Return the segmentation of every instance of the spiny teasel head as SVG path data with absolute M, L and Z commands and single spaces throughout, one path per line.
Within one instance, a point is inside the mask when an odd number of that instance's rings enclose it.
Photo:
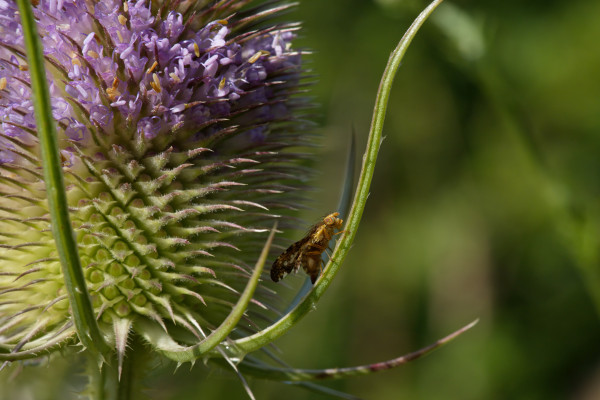
M 297 25 L 272 23 L 271 18 L 288 7 L 274 0 L 264 4 L 248 0 L 210 2 L 43 0 L 33 6 L 43 47 L 72 224 L 94 310 L 101 329 L 113 345 L 123 351 L 129 333 L 141 324 L 174 336 L 200 339 L 221 323 L 244 287 L 274 221 L 299 204 L 308 173 L 301 164 L 304 157 L 297 149 L 312 140 L 302 116 L 308 102 L 302 97 L 301 53 L 291 47 Z M 16 4 L 11 0 L 0 3 L 0 351 L 38 354 L 77 340 L 56 248 L 51 231 L 27 63 Z M 248 319 L 244 326 L 250 331 L 275 315 L 267 306 L 274 291 L 261 282 L 252 307 L 262 307 L 258 322 Z M 287 228 L 284 218 L 278 227 Z
M 87 0 L 0 0 L 0 363 L 0 371 L 10 362 L 50 354 L 57 349 L 82 349 L 90 357 L 88 394 L 101 398 L 130 398 L 149 364 L 146 356 L 159 353 L 179 363 L 199 360 L 236 371 L 251 399 L 255 397 L 241 374 L 290 382 L 361 375 L 392 368 L 422 356 L 471 328 L 474 322 L 420 350 L 387 361 L 355 367 L 302 370 L 288 367 L 264 347 L 280 337 L 313 308 L 347 256 L 365 205 L 382 135 L 381 129 L 393 76 L 410 42 L 425 19 L 442 0 L 435 0 L 418 16 L 391 56 L 380 86 L 358 186 L 344 226 L 338 217 L 351 195 L 353 151 L 351 147 L 340 210 L 329 215 L 275 261 L 274 279 L 301 266 L 315 278 L 322 263 L 319 257 L 339 229 L 340 238 L 312 291 L 297 293 L 290 310 L 281 315 L 277 292 L 263 269 L 276 229 L 292 227 L 288 220 L 300 203 L 310 170 L 304 166 L 305 154 L 299 148 L 312 145 L 311 124 L 303 120 L 309 105 L 303 94 L 301 52 L 291 49 L 297 25 L 274 23 L 271 18 L 289 7 L 278 0 L 151 1 L 127 2 Z M 344 394 L 312 384 L 305 387 L 348 399 Z M 263 358 L 250 354 L 263 349 Z

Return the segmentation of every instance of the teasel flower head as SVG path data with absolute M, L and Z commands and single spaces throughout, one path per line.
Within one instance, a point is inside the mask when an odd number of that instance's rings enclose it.
M 363 168 L 346 229 L 322 275 L 308 295 L 298 294 L 299 304 L 283 316 L 282 285 L 271 282 L 262 266 L 285 247 L 272 246 L 275 231 L 296 228 L 294 211 L 303 204 L 312 170 L 306 167 L 306 149 L 315 146 L 308 119 L 310 102 L 303 96 L 306 76 L 301 63 L 303 54 L 292 46 L 299 25 L 272 20 L 290 6 L 277 0 L 165 1 L 40 0 L 32 3 L 43 54 L 51 106 L 47 106 L 47 118 L 56 124 L 55 162 L 48 162 L 47 130 L 40 123 L 38 82 L 44 78 L 36 63 L 28 64 L 36 40 L 24 21 L 32 21 L 29 1 L 0 1 L 0 353 L 1 369 L 10 362 L 78 350 L 88 353 L 97 372 L 105 368 L 103 390 L 120 380 L 128 347 L 140 350 L 144 346 L 181 364 L 200 359 L 233 369 L 244 382 L 241 372 L 276 380 L 305 380 L 357 375 L 394 367 L 430 351 L 468 329 L 471 325 L 416 353 L 382 363 L 353 368 L 304 371 L 280 368 L 248 355 L 260 349 L 281 366 L 282 362 L 263 349 L 290 328 L 318 302 L 348 251 L 366 201 L 372 168 Z M 381 124 L 371 132 L 364 165 L 374 165 L 381 138 Z M 392 77 L 406 48 L 399 45 L 392 56 L 381 91 L 389 93 Z M 401 42 L 406 44 L 441 0 L 433 1 Z M 320 251 L 332 231 L 314 242 Z M 310 253 L 312 267 L 319 266 L 317 255 Z M 138 356 L 132 350 L 126 360 L 132 364 Z M 118 383 L 114 393 L 124 394 Z
M 302 76 L 301 53 L 292 47 L 296 24 L 269 24 L 270 18 L 287 7 L 270 2 L 270 7 L 249 9 L 248 1 L 224 1 L 213 4 L 101 1 L 41 1 L 34 9 L 43 46 L 54 119 L 57 129 L 70 215 L 87 284 L 100 329 L 113 346 L 123 351 L 128 335 L 141 327 L 156 333 L 147 337 L 153 346 L 177 333 L 200 340 L 222 322 L 243 290 L 274 221 L 297 207 L 307 174 L 295 149 L 306 144 L 312 138 L 301 116 L 308 103 L 298 94 Z M 0 238 L 2 271 L 0 277 L 0 344 L 6 351 L 47 350 L 77 339 L 51 229 L 34 116 L 30 79 L 16 4 L 10 1 L 0 4 L 2 38 L 0 42 Z M 260 309 L 267 320 L 276 317 L 268 305 L 274 291 L 261 284 L 249 309 Z M 256 330 L 257 323 L 247 317 L 247 329 Z M 286 229 L 285 217 L 278 227 Z

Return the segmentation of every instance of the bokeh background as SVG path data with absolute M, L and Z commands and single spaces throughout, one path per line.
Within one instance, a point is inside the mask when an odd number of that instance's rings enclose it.
M 298 368 L 321 368 L 367 364 L 391 358 L 419 349 L 479 317 L 477 327 L 426 357 L 393 370 L 324 384 L 366 399 L 528 399 L 600 400 L 600 22 L 599 0 L 460 0 L 444 2 L 414 39 L 397 76 L 388 109 L 383 142 L 367 206 L 351 253 L 317 308 L 277 343 L 282 358 Z M 319 77 L 311 92 L 319 106 L 315 111 L 323 137 L 315 165 L 319 173 L 313 202 L 302 217 L 311 222 L 336 209 L 352 130 L 357 132 L 359 167 L 367 136 L 377 87 L 389 54 L 415 17 L 429 3 L 424 0 L 303 0 L 286 19 L 303 21 L 304 29 L 295 45 L 312 50 L 306 65 Z M 198 364 L 190 374 L 188 366 L 152 377 L 152 399 L 246 399 L 238 380 L 230 372 L 202 374 Z M 283 383 L 249 380 L 257 399 L 297 400 L 330 398 Z M 304 275 L 285 279 L 299 287 Z M 64 371 L 81 368 L 63 363 Z
M 431 355 L 398 368 L 372 375 L 324 384 L 366 399 L 551 399 L 600 400 L 600 202 L 600 3 L 596 0 L 550 1 L 447 0 L 417 34 L 398 72 L 389 104 L 382 145 L 368 202 L 353 250 L 318 307 L 277 343 L 283 358 L 295 367 L 312 368 L 359 365 L 387 359 L 421 348 L 478 317 L 481 322 L 471 331 Z M 336 208 L 352 127 L 356 129 L 361 161 L 379 80 L 389 54 L 417 14 L 429 3 L 424 0 L 303 0 L 288 19 L 304 21 L 304 30 L 297 44 L 313 51 L 307 65 L 320 78 L 311 90 L 319 107 L 316 114 L 324 137 L 316 165 L 318 172 L 316 199 L 304 218 L 314 220 Z M 226 399 L 246 396 L 234 377 L 212 373 L 207 379 L 179 385 L 181 398 Z M 249 382 L 259 399 L 328 399 L 291 385 L 253 380 Z

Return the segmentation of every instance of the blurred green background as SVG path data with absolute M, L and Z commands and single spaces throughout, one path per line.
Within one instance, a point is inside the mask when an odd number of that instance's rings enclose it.
M 387 372 L 325 384 L 366 399 L 600 399 L 600 238 L 598 197 L 600 188 L 600 4 L 597 0 L 553 1 L 471 1 L 445 1 L 418 34 L 398 71 L 388 110 L 383 141 L 371 192 L 354 247 L 329 291 L 313 312 L 277 344 L 290 364 L 304 369 L 359 365 L 395 357 L 422 347 L 478 317 L 481 321 L 473 330 L 425 358 Z M 319 171 L 317 200 L 305 218 L 313 221 L 336 207 L 352 126 L 357 130 L 361 162 L 376 91 L 389 54 L 427 0 L 302 0 L 299 9 L 289 16 L 305 22 L 299 45 L 313 50 L 308 65 L 320 78 L 312 90 L 318 104 L 324 146 L 316 165 Z M 326 398 L 292 386 L 254 380 L 251 385 L 259 399 L 309 399 Z
M 555 399 L 600 400 L 600 156 L 600 2 L 596 0 L 544 1 L 447 0 L 424 25 L 412 44 L 397 75 L 384 129 L 384 139 L 362 224 L 349 257 L 318 307 L 277 343 L 283 359 L 298 368 L 322 368 L 361 365 L 396 357 L 424 346 L 479 317 L 477 327 L 431 355 L 390 371 L 323 384 L 366 399 Z M 316 200 L 304 217 L 313 221 L 336 208 L 352 127 L 356 128 L 360 163 L 365 144 L 377 87 L 389 54 L 415 17 L 429 2 L 422 0 L 304 0 L 286 19 L 303 21 L 304 28 L 295 46 L 313 50 L 306 64 L 319 77 L 312 89 L 323 139 L 316 165 L 318 171 Z M 216 370 L 200 377 L 199 364 L 190 375 L 188 366 L 152 379 L 153 399 L 243 399 L 247 397 L 234 375 Z M 249 380 L 257 399 L 322 399 L 329 398 L 283 383 Z M 304 275 L 289 278 L 290 283 L 300 285 Z
M 318 307 L 277 343 L 284 359 L 297 368 L 319 368 L 360 365 L 388 359 L 421 348 L 476 318 L 481 320 L 473 330 L 427 357 L 386 372 L 324 384 L 366 399 L 600 399 L 600 261 L 598 255 L 600 235 L 598 197 L 600 190 L 600 3 L 596 0 L 552 1 L 464 1 L 443 3 L 414 39 L 396 78 L 388 110 L 382 146 L 369 199 L 352 252 Z M 304 0 L 288 18 L 305 23 L 298 45 L 313 51 L 306 65 L 320 77 L 312 92 L 319 106 L 318 117 L 324 139 L 317 162 L 319 191 L 306 220 L 314 220 L 336 208 L 352 126 L 356 128 L 361 161 L 379 80 L 389 54 L 417 14 L 429 3 L 421 0 Z M 238 382 L 230 375 L 214 373 L 202 382 L 187 383 L 180 395 L 206 399 L 246 398 Z M 291 385 L 253 380 L 249 383 L 259 399 L 328 399 Z

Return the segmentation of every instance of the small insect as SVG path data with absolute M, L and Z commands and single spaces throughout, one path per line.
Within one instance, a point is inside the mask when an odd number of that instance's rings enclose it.
M 313 226 L 306 235 L 306 236 L 294 243 L 283 253 L 274 262 L 271 269 L 271 277 L 273 281 L 277 282 L 287 274 L 293 271 L 297 271 L 301 266 L 309 276 L 314 284 L 322 268 L 321 254 L 327 249 L 330 240 L 333 236 L 345 232 L 341 231 L 336 233 L 333 232 L 342 228 L 343 220 L 338 217 L 339 213 L 335 212 L 328 215 L 321 221 Z

